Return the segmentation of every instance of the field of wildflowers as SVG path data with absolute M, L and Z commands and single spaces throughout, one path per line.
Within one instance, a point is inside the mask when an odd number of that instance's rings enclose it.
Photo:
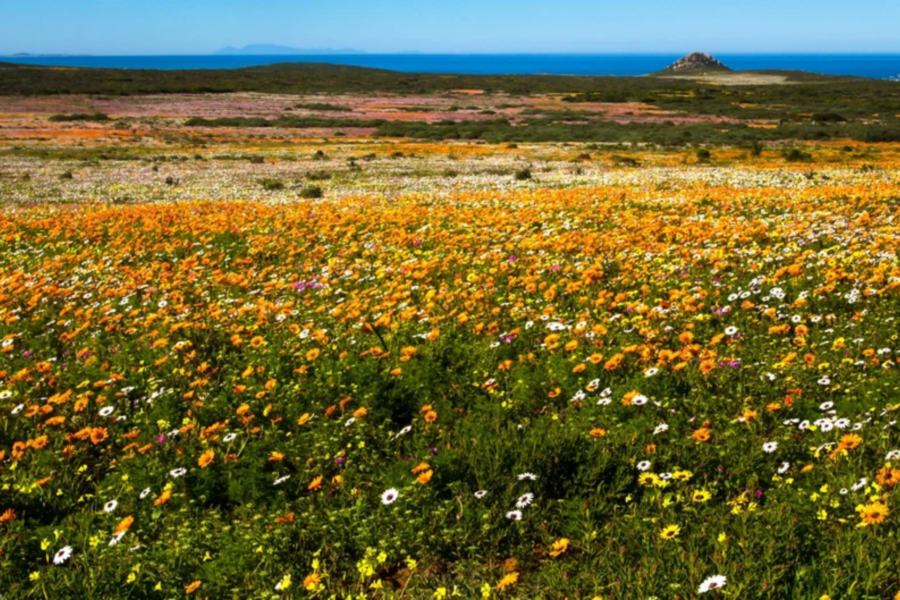
M 21 113 L 4 132 L 0 171 L 0 590 L 1 598 L 707 598 L 892 598 L 899 594 L 898 545 L 900 330 L 900 182 L 896 144 L 807 144 L 804 164 L 785 163 L 780 150 L 717 149 L 701 164 L 692 151 L 548 144 L 513 147 L 463 143 L 425 144 L 363 138 L 260 139 L 239 130 L 197 144 L 163 129 L 135 137 L 112 124 L 51 124 Z M 322 198 L 301 198 L 300 190 L 319 185 Z

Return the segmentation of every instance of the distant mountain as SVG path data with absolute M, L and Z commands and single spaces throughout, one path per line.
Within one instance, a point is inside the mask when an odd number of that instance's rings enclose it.
M 680 59 L 662 71 L 661 74 L 684 74 L 714 72 L 729 72 L 731 69 L 708 53 L 695 52 Z
M 214 53 L 216 55 L 314 55 L 337 54 L 364 54 L 363 51 L 352 49 L 304 49 L 278 45 L 268 44 L 254 44 L 240 48 L 228 47 L 221 49 Z

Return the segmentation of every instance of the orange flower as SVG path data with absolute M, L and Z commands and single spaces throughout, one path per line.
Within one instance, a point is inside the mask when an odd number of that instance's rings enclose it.
M 316 476 L 308 486 L 308 490 L 319 490 L 321 487 L 323 479 L 322 475 Z
M 197 590 L 202 584 L 201 580 L 196 580 L 184 587 L 187 594 L 190 594 Z
M 108 438 L 108 432 L 106 428 L 95 428 L 91 430 L 90 437 L 91 441 L 94 445 L 98 445 L 104 441 Z
M 851 450 L 857 448 L 862 442 L 862 438 L 859 434 L 851 433 L 841 436 L 839 443 L 839 448 Z
M 285 455 L 281 452 L 273 451 L 269 457 L 269 461 L 273 461 L 276 462 L 281 461 L 283 460 Z
M 16 514 L 14 510 L 10 508 L 1 514 L 0 515 L 0 524 L 12 521 L 16 519 Z
M 367 409 L 364 407 L 360 407 L 353 413 L 353 417 L 357 418 L 361 418 L 366 416 L 368 413 Z
M 435 411 L 431 410 L 424 415 L 424 417 L 425 421 L 430 423 L 436 421 L 438 417 L 438 415 Z
M 590 435 L 597 438 L 604 437 L 607 433 L 605 429 L 595 427 L 590 431 Z
M 701 428 L 693 432 L 692 437 L 696 441 L 701 443 L 709 441 L 711 434 L 710 430 L 705 427 L 701 427 Z
M 306 355 L 306 360 L 311 362 L 312 361 L 316 360 L 320 354 L 320 350 L 318 348 L 314 348 L 310 350 L 309 350 Z
M 170 499 L 172 495 L 172 491 L 170 489 L 166 489 L 154 502 L 154 506 L 160 506 L 166 504 Z
M 411 473 L 415 474 L 423 472 L 428 470 L 432 467 L 426 462 L 422 462 L 412 469 L 411 468 Z
M 116 527 L 114 531 L 115 534 L 119 534 L 128 530 L 132 525 L 134 521 L 134 517 L 129 515 L 122 519 Z
M 319 586 L 321 582 L 321 577 L 317 573 L 313 573 L 305 577 L 303 585 L 305 589 L 311 591 L 316 590 Z
M 429 469 L 419 475 L 416 479 L 417 483 L 424 484 L 429 483 L 433 475 L 433 471 Z
M 497 584 L 496 589 L 501 590 L 501 591 L 517 583 L 519 576 L 519 572 L 511 572 L 504 576 Z
M 276 517 L 274 520 L 275 523 L 290 523 L 294 521 L 295 513 L 291 512 L 283 516 Z
M 215 454 L 214 450 L 210 449 L 201 454 L 198 460 L 198 464 L 201 468 L 205 468 L 213 462 Z

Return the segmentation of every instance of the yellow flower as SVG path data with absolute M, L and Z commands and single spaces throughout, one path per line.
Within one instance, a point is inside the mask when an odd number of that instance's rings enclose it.
M 496 588 L 501 591 L 517 583 L 519 576 L 519 572 L 512 572 L 505 575 L 497 584 Z
M 888 507 L 880 502 L 876 501 L 861 507 L 859 510 L 862 521 L 861 526 L 865 526 L 883 523 L 890 512 Z
M 638 483 L 643 486 L 651 486 L 656 484 L 660 479 L 656 474 L 652 473 L 645 473 L 640 474 L 638 478 Z
M 696 490 L 692 496 L 692 501 L 696 503 L 703 503 L 707 501 L 711 498 L 711 494 L 707 491 L 703 490 Z
M 666 527 L 662 530 L 660 534 L 660 538 L 664 540 L 668 540 L 672 539 L 676 537 L 680 534 L 680 527 L 676 525 L 671 525 Z
M 561 538 L 552 544 L 550 554 L 554 558 L 566 552 L 570 541 L 566 538 Z

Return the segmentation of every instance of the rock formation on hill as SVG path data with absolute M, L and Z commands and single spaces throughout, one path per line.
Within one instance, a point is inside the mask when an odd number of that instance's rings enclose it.
M 680 59 L 661 72 L 665 74 L 675 74 L 718 71 L 731 71 L 731 69 L 708 53 L 703 53 L 695 52 Z

